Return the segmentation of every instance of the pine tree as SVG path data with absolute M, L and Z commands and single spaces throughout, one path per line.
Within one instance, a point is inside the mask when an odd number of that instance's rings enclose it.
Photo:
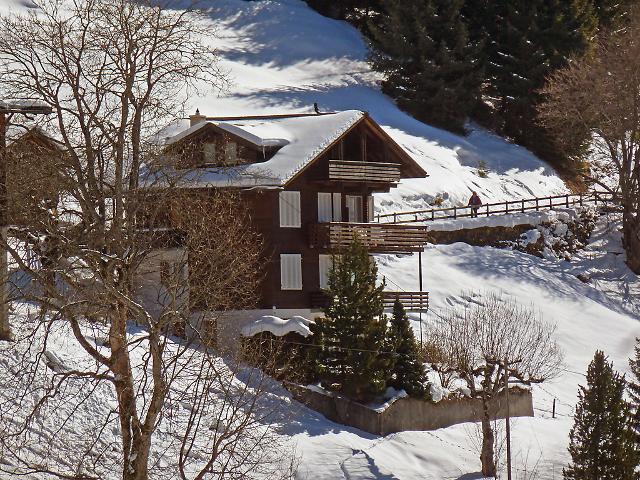
M 384 392 L 388 378 L 391 365 L 389 356 L 378 354 L 385 349 L 387 332 L 387 319 L 384 315 L 383 293 L 384 285 L 376 286 L 377 268 L 370 258 L 366 249 L 356 236 L 345 252 L 334 258 L 334 266 L 329 274 L 328 285 L 329 305 L 324 309 L 325 319 L 317 327 L 323 349 L 318 353 L 319 375 L 322 384 L 329 389 L 335 389 L 357 400 L 368 400 Z
M 501 132 L 550 160 L 562 161 L 573 152 L 558 152 L 546 133 L 536 122 L 536 107 L 541 99 L 539 91 L 544 85 L 546 77 L 555 69 L 565 66 L 571 57 L 582 55 L 590 48 L 597 26 L 597 20 L 591 0 L 467 0 L 463 12 L 469 23 L 470 34 L 473 41 L 483 43 L 484 51 L 481 57 L 486 74 L 486 80 L 482 98 L 493 107 L 493 116 L 497 116 L 500 121 L 492 123 L 502 127 Z
M 630 401 L 632 412 L 632 425 L 635 437 L 636 446 L 640 451 L 640 339 L 636 338 L 636 344 L 634 348 L 634 356 L 629 362 L 630 367 L 633 378 L 628 384 L 628 390 L 631 401 Z
M 370 61 L 373 68 L 385 75 L 381 90 L 393 98 L 399 107 L 420 120 L 454 131 L 463 131 L 465 122 L 478 102 L 482 75 L 478 60 L 479 46 L 470 43 L 465 21 L 460 12 L 465 0 L 383 0 L 382 7 L 385 13 L 379 25 L 371 26 L 372 46 Z
M 425 386 L 427 380 L 425 370 L 423 364 L 419 361 L 418 348 L 414 333 L 402 303 L 396 299 L 393 308 L 393 314 L 389 331 L 389 342 L 395 354 L 394 359 L 393 374 L 391 379 L 389 385 L 397 389 L 403 389 L 410 395 L 416 397 L 425 398 L 429 396 Z
M 562 472 L 566 480 L 630 480 L 635 478 L 635 469 L 638 464 L 638 456 L 635 449 L 633 433 L 630 427 L 630 408 L 624 397 L 626 382 L 624 377 L 614 371 L 611 363 L 607 362 L 603 352 L 597 351 L 587 370 L 587 387 L 580 386 L 579 401 L 575 411 L 573 427 L 570 432 L 570 441 L 569 450 L 572 460 L 571 464 Z
M 626 16 L 629 7 L 633 4 L 637 4 L 638 0 L 594 0 L 594 6 L 601 30 L 613 27 L 621 23 Z

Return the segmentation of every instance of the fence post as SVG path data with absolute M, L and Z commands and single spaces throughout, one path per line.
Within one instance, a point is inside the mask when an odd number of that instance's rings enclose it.
M 505 203 L 505 214 L 508 214 L 509 212 L 509 203 L 507 200 Z
M 453 208 L 454 215 L 454 219 L 457 219 L 457 208 L 455 205 Z
M 431 211 L 431 220 L 434 220 L 435 218 L 435 211 L 433 208 Z
M 566 207 L 569 208 L 569 196 L 567 193 L 566 198 Z
M 582 206 L 583 206 L 583 193 L 580 193 L 579 196 L 579 205 Z
M 539 199 L 537 198 L 535 199 L 536 205 L 536 211 L 539 211 Z
M 397 223 L 397 215 L 395 211 L 393 214 L 394 223 Z
M 525 202 L 523 199 L 521 203 L 522 209 L 522 213 L 526 212 L 525 211 Z

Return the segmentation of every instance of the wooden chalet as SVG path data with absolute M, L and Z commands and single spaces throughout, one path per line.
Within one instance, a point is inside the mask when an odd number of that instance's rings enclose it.
M 352 110 L 333 113 L 230 117 L 206 117 L 197 112 L 163 139 L 166 156 L 175 168 L 187 173 L 181 179 L 183 188 L 205 189 L 240 188 L 242 199 L 250 209 L 252 226 L 263 238 L 267 254 L 266 275 L 261 288 L 259 310 L 286 316 L 293 314 L 314 315 L 324 301 L 322 291 L 327 285 L 327 275 L 331 266 L 331 253 L 348 244 L 356 233 L 372 253 L 407 253 L 420 250 L 426 242 L 424 226 L 374 223 L 374 193 L 387 192 L 403 178 L 427 177 L 427 173 L 365 112 Z M 425 295 L 415 297 L 405 294 L 400 296 L 411 306 L 424 307 Z M 389 302 L 395 298 L 396 293 L 388 293 Z

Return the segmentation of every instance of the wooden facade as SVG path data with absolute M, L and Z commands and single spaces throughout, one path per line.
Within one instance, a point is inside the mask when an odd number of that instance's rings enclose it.
M 415 225 L 408 226 L 373 224 L 373 194 L 390 190 L 403 178 L 427 176 L 425 171 L 367 115 L 361 117 L 279 185 L 260 185 L 249 188 L 240 187 L 241 199 L 249 210 L 251 226 L 262 236 L 264 243 L 266 273 L 260 293 L 260 309 L 306 309 L 317 308 L 328 256 L 348 244 L 354 234 L 359 236 L 372 253 L 406 253 L 416 251 L 426 243 L 425 228 Z M 180 139 L 167 148 L 171 161 L 183 168 L 207 168 L 212 158 L 205 158 L 205 148 L 218 153 L 234 151 L 232 159 L 219 157 L 216 166 L 260 163 L 268 160 L 277 153 L 278 147 L 258 147 L 216 125 L 216 119 L 207 119 L 211 126 L 203 127 L 195 134 Z M 248 119 L 263 118 L 267 123 L 270 117 L 243 117 Z M 215 147 L 202 147 L 207 143 L 215 143 Z M 217 185 L 208 188 L 231 188 Z

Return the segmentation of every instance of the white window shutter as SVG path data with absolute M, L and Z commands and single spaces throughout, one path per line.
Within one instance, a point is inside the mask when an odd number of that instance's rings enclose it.
M 367 213 L 368 221 L 372 223 L 375 219 L 374 210 L 374 197 L 372 196 L 368 196 L 367 199 Z
M 333 259 L 332 255 L 320 254 L 319 257 L 319 285 L 322 290 L 328 288 L 329 273 L 333 265 Z
M 342 220 L 342 198 L 341 193 L 333 193 L 333 221 L 337 222 L 341 222 Z
M 280 257 L 281 279 L 281 290 L 302 290 L 302 258 L 301 254 L 281 254 Z
M 328 193 L 318 192 L 318 222 L 321 223 L 332 222 L 332 194 Z
M 279 203 L 280 225 L 281 227 L 296 228 L 301 228 L 301 211 L 300 192 L 294 191 L 281 191 L 279 195 Z

